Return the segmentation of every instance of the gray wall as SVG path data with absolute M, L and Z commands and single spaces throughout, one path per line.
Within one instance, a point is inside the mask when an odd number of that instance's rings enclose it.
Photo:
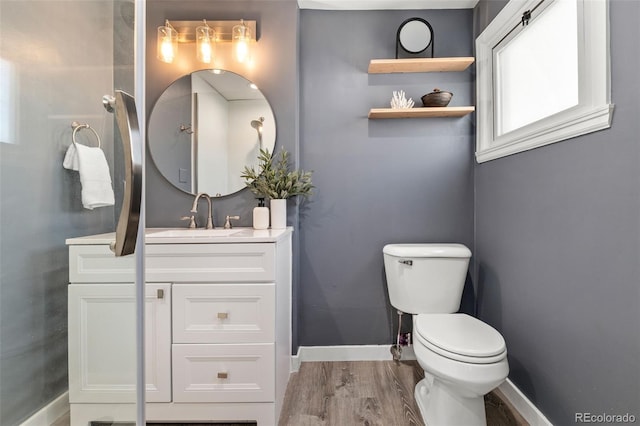
M 170 66 L 155 59 L 155 30 L 166 19 L 257 19 L 260 38 L 257 45 L 259 61 L 251 72 L 231 64 L 227 68 L 256 82 L 273 107 L 277 124 L 277 145 L 286 147 L 301 167 L 314 170 L 315 195 L 298 210 L 295 202 L 289 202 L 289 224 L 296 227 L 294 246 L 294 353 L 298 345 L 389 343 L 391 336 L 389 309 L 383 275 L 381 248 L 387 242 L 412 241 L 458 241 L 472 246 L 473 234 L 472 118 L 454 119 L 368 121 L 366 115 L 370 107 L 387 105 L 393 90 L 403 89 L 415 99 L 437 87 L 455 92 L 454 105 L 471 104 L 473 71 L 429 75 L 369 76 L 366 70 L 370 59 L 394 56 L 395 31 L 402 20 L 417 14 L 428 19 L 436 29 L 436 56 L 464 56 L 472 54 L 472 11 L 333 12 L 301 11 L 300 37 L 298 37 L 298 11 L 295 1 L 228 2 L 170 1 L 155 1 L 147 11 L 147 116 L 160 94 L 174 79 L 203 67 L 186 54 Z M 186 226 L 179 218 L 188 213 L 193 197 L 171 186 L 150 161 L 147 165 L 147 227 Z M 251 226 L 252 195 L 245 190 L 237 194 L 214 200 L 214 221 L 220 226 L 226 214 L 241 214 L 240 226 Z M 204 205 L 200 209 L 200 223 L 204 223 Z M 301 44 L 301 56 L 298 62 L 298 38 Z M 344 330 L 336 325 L 347 322 Z M 301 127 L 298 132 L 298 109 Z M 336 28 L 349 28 L 347 33 Z M 298 86 L 298 73 L 303 81 Z M 298 108 L 298 89 L 301 100 Z
M 13 83 L 16 97 L 12 106 L 17 113 L 17 138 L 0 142 L 0 384 L 0 425 L 16 425 L 67 390 L 67 305 L 68 259 L 65 238 L 110 231 L 114 229 L 114 207 L 88 211 L 81 206 L 79 173 L 62 169 L 63 154 L 71 143 L 71 121 L 87 122 L 101 134 L 103 147 L 113 171 L 113 118 L 102 108 L 101 97 L 113 90 L 114 71 L 113 67 L 114 1 L 74 2 L 62 1 L 1 1 L 1 57 L 15 65 L 17 79 Z M 123 18 L 116 7 L 116 21 L 119 26 Z M 91 136 L 88 143 L 95 143 Z
M 640 147 L 638 143 L 640 111 L 638 73 L 640 52 L 639 41 L 640 1 L 611 0 L 610 7 L 612 98 L 615 107 L 612 128 L 479 165 L 476 169 L 476 246 L 477 280 L 480 318 L 500 329 L 506 339 L 511 370 L 510 378 L 554 424 L 573 424 L 575 412 L 640 415 L 640 335 L 637 328 L 640 322 Z M 477 30 L 484 28 L 505 2 L 482 0 L 476 8 Z
M 459 242 L 473 247 L 473 115 L 459 118 L 368 120 L 367 113 L 371 107 L 388 107 L 393 90 L 403 90 L 420 105 L 420 97 L 437 87 L 455 93 L 451 105 L 472 105 L 473 78 L 472 70 L 456 73 L 369 75 L 367 69 L 370 59 L 395 57 L 395 31 L 405 19 L 415 16 L 423 17 L 432 24 L 435 34 L 435 56 L 472 56 L 472 10 L 374 11 L 331 11 L 301 10 L 300 79 L 300 147 L 302 168 L 314 170 L 315 195 L 300 209 L 299 345 L 381 344 L 390 343 L 392 338 L 392 310 L 389 304 L 383 268 L 382 248 L 386 243 L 407 242 Z
M 234 72 L 256 83 L 271 105 L 277 125 L 276 150 L 283 146 L 290 152 L 294 165 L 298 164 L 298 75 L 297 70 L 298 10 L 296 0 L 270 1 L 214 1 L 154 0 L 147 8 L 147 43 L 146 74 L 147 118 L 157 99 L 172 82 L 181 76 L 207 67 L 196 61 L 193 45 L 180 45 L 178 56 L 174 64 L 166 64 L 156 59 L 156 28 L 166 20 L 228 20 L 243 19 L 256 20 L 259 39 L 256 46 L 255 67 L 250 70 L 229 60 L 221 67 Z M 146 175 L 146 227 L 186 227 L 187 223 L 180 221 L 180 217 L 188 214 L 194 197 L 175 188 L 158 171 L 151 156 L 147 156 Z M 241 215 L 236 226 L 252 226 L 252 208 L 257 205 L 254 195 L 244 188 L 240 193 L 214 199 L 214 221 L 216 226 L 222 226 L 226 215 Z M 294 199 L 288 203 L 288 224 L 296 228 L 293 241 L 294 257 L 294 315 L 295 319 L 298 266 L 297 241 L 299 234 L 297 207 Z M 199 208 L 198 223 L 202 226 L 206 221 L 206 203 L 202 202 Z

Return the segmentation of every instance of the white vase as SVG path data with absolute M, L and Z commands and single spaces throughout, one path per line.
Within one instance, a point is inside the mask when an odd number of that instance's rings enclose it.
M 271 229 L 286 229 L 287 209 L 287 199 L 271 199 L 270 202 L 271 226 Z

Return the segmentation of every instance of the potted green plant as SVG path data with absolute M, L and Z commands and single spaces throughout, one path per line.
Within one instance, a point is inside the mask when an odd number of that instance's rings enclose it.
M 314 187 L 311 178 L 312 172 L 300 170 L 290 170 L 289 163 L 289 153 L 283 147 L 276 159 L 268 150 L 261 149 L 259 154 L 257 167 L 246 166 L 241 176 L 244 180 L 247 187 L 260 198 L 269 198 L 271 209 L 271 229 L 282 229 L 286 227 L 286 199 L 296 196 L 309 197 Z

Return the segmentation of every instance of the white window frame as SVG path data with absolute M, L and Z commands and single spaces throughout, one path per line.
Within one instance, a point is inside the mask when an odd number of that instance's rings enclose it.
M 578 44 L 579 104 L 573 107 L 501 135 L 497 135 L 494 128 L 495 119 L 494 90 L 493 49 L 512 29 L 520 20 L 524 12 L 533 9 L 541 0 L 511 0 L 476 40 L 477 92 L 477 119 L 476 158 L 479 163 L 503 157 L 610 127 L 613 110 L 611 102 L 610 76 L 609 26 L 608 0 L 576 0 L 578 8 Z M 545 0 L 545 2 L 553 2 L 559 0 Z

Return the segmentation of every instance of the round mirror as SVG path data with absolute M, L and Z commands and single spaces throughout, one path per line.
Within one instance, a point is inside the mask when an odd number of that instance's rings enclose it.
M 420 53 L 427 49 L 432 42 L 433 36 L 431 25 L 425 20 L 417 17 L 408 19 L 401 24 L 398 30 L 397 39 L 401 46 L 406 52 L 414 54 Z
M 182 77 L 171 84 L 161 95 L 154 106 L 149 120 L 148 135 L 149 149 L 154 162 L 164 177 L 177 188 L 193 195 L 203 191 L 212 196 L 225 196 L 245 188 L 245 182 L 240 176 L 245 166 L 256 166 L 260 148 L 273 152 L 276 135 L 275 119 L 268 101 L 254 84 L 238 74 L 221 70 L 201 70 Z

